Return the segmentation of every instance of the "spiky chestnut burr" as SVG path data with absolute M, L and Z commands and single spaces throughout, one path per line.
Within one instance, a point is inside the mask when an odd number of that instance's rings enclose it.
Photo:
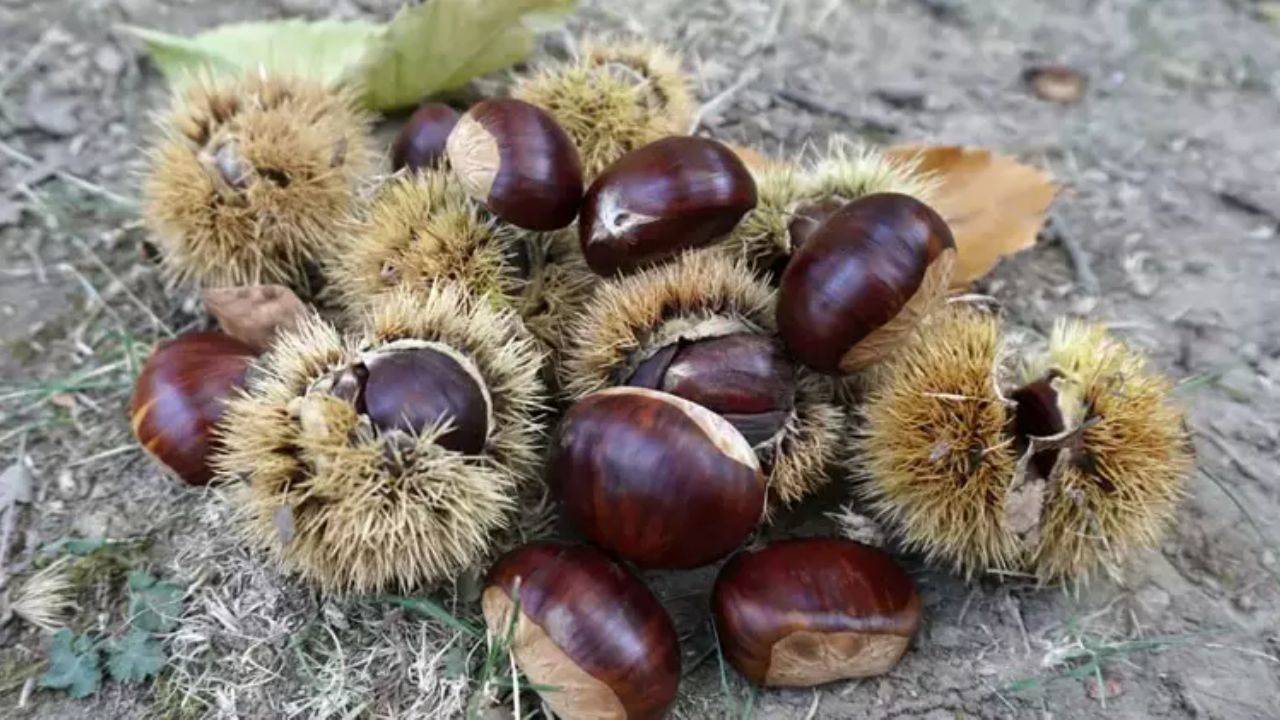
M 521 269 L 517 263 L 524 240 L 523 234 L 489 215 L 477 202 L 468 197 L 459 180 L 446 168 L 426 168 L 419 172 L 393 176 L 375 190 L 369 202 L 344 223 L 337 246 L 339 250 L 324 265 L 333 296 L 346 311 L 359 315 L 371 302 L 399 288 L 424 289 L 437 282 L 455 282 L 466 286 L 471 293 L 498 298 L 513 298 L 521 291 Z
M 765 471 L 770 491 L 770 505 L 793 503 L 825 484 L 842 445 L 844 415 L 834 401 L 830 379 L 795 367 L 774 351 L 773 292 L 741 263 L 716 254 L 702 252 L 688 255 L 672 263 L 602 283 L 570 326 L 561 369 L 562 384 L 571 400 L 611 386 L 630 384 L 662 389 L 705 404 L 725 416 L 751 441 Z M 751 353 L 722 352 L 735 344 L 750 348 Z
M 498 560 L 488 574 L 482 598 L 483 613 L 491 635 L 500 638 L 511 637 L 511 653 L 533 685 L 554 688 L 541 696 L 559 718 L 612 720 L 658 720 L 674 700 L 680 676 L 680 657 L 677 637 L 669 615 L 643 582 L 599 551 L 589 547 L 542 542 L 520 547 Z
M 591 542 L 643 567 L 690 568 L 713 562 L 735 549 L 757 525 L 764 511 L 765 486 L 756 455 L 738 431 L 721 417 L 694 402 L 652 389 L 619 387 L 596 392 L 577 401 L 566 414 L 557 433 L 548 473 L 566 516 Z
M 185 482 L 191 485 L 206 485 L 213 475 L 209 457 L 216 444 L 215 429 L 235 391 L 244 385 L 246 372 L 256 353 L 253 348 L 230 336 L 217 332 L 189 332 L 159 345 L 143 366 L 130 401 L 130 417 L 133 433 L 144 449 Z
M 577 57 L 550 65 L 518 79 L 512 95 L 543 108 L 552 114 L 574 141 L 580 153 L 586 178 L 591 180 L 613 161 L 630 151 L 667 136 L 686 134 L 691 124 L 693 103 L 690 79 L 681 68 L 681 59 L 665 47 L 643 39 L 596 38 L 585 41 Z
M 393 171 L 402 169 L 419 170 L 434 167 L 444 158 L 447 138 L 457 123 L 460 116 L 458 112 L 446 104 L 437 102 L 428 102 L 421 105 L 406 121 L 391 147 L 391 163 Z
M 576 218 L 583 194 L 583 176 L 577 150 L 566 133 L 545 110 L 518 99 L 495 98 L 482 101 L 471 107 L 458 121 L 446 142 L 446 156 L 467 193 L 505 221 L 526 230 L 549 231 L 566 227 Z
M 758 200 L 754 180 L 739 157 L 729 147 L 710 139 L 691 137 L 667 137 L 634 150 L 611 164 L 592 182 L 584 197 L 578 226 L 580 246 L 588 267 L 605 277 L 669 259 L 684 250 L 702 247 L 727 235 Z
M 792 256 L 825 218 L 845 203 L 870 194 L 884 192 L 905 194 L 928 202 L 934 182 L 917 172 L 913 164 L 891 160 L 877 150 L 855 145 L 848 140 L 835 139 L 815 158 L 803 158 L 796 162 L 771 162 L 753 169 L 760 198 L 756 207 L 747 213 L 723 244 L 733 253 L 744 256 L 755 270 L 777 281 Z
M 367 116 L 355 106 L 354 96 L 306 79 L 252 73 L 232 79 L 197 81 L 175 98 L 172 109 L 159 120 L 160 136 L 151 144 L 143 187 L 144 217 L 167 275 L 176 282 L 208 286 L 286 283 L 305 298 L 313 292 L 309 275 L 332 247 L 335 225 L 352 209 L 357 185 L 373 167 L 374 155 L 369 146 Z
M 1046 583 L 1083 581 L 1100 568 L 1113 572 L 1138 551 L 1157 543 L 1180 498 L 1192 458 L 1181 412 L 1168 396 L 1169 381 L 1149 370 L 1143 357 L 1095 327 L 1075 322 L 1059 322 L 1043 351 L 1019 342 L 992 317 L 972 310 L 952 309 L 926 322 L 918 338 L 883 365 L 864 406 L 865 426 L 859 449 L 860 467 L 869 480 L 861 488 L 880 517 L 902 534 L 908 546 L 969 576 L 982 573 L 1027 573 Z
M 723 567 L 715 582 L 711 602 L 717 637 L 726 660 L 753 683 L 768 686 L 812 686 L 841 679 L 879 675 L 891 669 L 901 658 L 920 625 L 921 599 L 910 577 L 884 552 L 853 541 L 823 538 L 789 539 L 737 554 Z
M 496 310 L 458 287 L 441 283 L 423 291 L 396 290 L 373 305 L 355 335 L 343 339 L 333 327 L 313 318 L 282 337 L 260 363 L 246 396 L 231 403 L 224 419 L 224 449 L 216 463 L 224 477 L 244 479 L 235 496 L 250 538 L 289 569 L 327 592 L 402 590 L 451 578 L 486 557 L 497 533 L 511 524 L 519 490 L 537 475 L 539 426 L 536 417 L 544 398 L 539 376 L 540 354 L 512 312 Z
M 941 303 L 948 287 L 956 253 L 954 239 L 943 218 L 925 204 L 907 195 L 880 192 L 854 200 L 829 214 L 792 257 L 781 278 L 778 305 L 778 327 L 791 355 L 818 371 L 835 374 L 850 373 L 880 361 L 908 339 L 921 319 Z

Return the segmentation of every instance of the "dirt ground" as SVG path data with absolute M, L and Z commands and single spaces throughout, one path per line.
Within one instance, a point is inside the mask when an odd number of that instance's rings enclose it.
M 782 154 L 842 133 L 876 143 L 923 141 L 991 146 L 1050 170 L 1065 187 L 1038 246 L 1001 266 L 980 284 L 1017 322 L 1044 329 L 1055 315 L 1084 315 L 1105 320 L 1184 384 L 1200 464 L 1174 529 L 1160 548 L 1132 565 L 1121 580 L 1102 579 L 1078 593 L 990 582 L 969 585 L 908 555 L 903 561 L 922 587 L 927 620 L 912 650 L 888 676 L 804 690 L 752 693 L 716 660 L 704 608 L 714 568 L 649 577 L 678 622 L 687 670 L 675 717 L 848 718 L 1280 718 L 1280 491 L 1273 465 L 1280 457 L 1280 189 L 1280 4 L 1245 0 L 1075 0 L 1053 3 L 964 0 L 661 0 L 621 3 L 586 2 L 570 29 L 641 31 L 685 50 L 708 107 L 705 133 Z M 110 538 L 128 543 L 120 563 L 200 586 L 251 590 L 287 581 L 191 575 L 185 557 L 218 530 L 204 494 L 174 487 L 134 448 L 124 410 L 137 361 L 156 340 L 200 322 L 190 301 L 166 297 L 155 269 L 141 258 L 135 173 L 150 111 L 162 105 L 165 83 L 113 26 L 123 22 L 188 32 L 227 20 L 301 15 L 388 16 L 390 4 L 366 0 L 191 3 L 184 0 L 3 0 L 0 11 L 0 468 L 24 463 L 33 491 L 0 525 L 0 716 L 20 718 L 361 716 L 360 704 L 298 701 L 310 691 L 279 669 L 262 693 L 221 689 L 197 704 L 172 702 L 180 674 L 163 672 L 159 684 L 115 684 L 82 702 L 35 685 L 50 637 L 7 613 L 8 597 L 65 537 Z M 1021 81 L 1024 67 L 1046 62 L 1070 64 L 1089 78 L 1085 100 L 1067 107 L 1035 98 Z M 117 580 L 81 592 L 71 625 L 111 633 L 125 611 Z M 768 531 L 770 535 L 830 530 L 821 512 L 844 495 L 839 487 Z M 368 611 L 318 601 L 300 590 L 269 590 L 336 627 Z M 389 692 L 447 695 L 460 685 L 422 685 L 406 688 L 384 677 L 371 707 L 427 707 L 383 702 Z M 226 662 L 241 671 L 261 658 L 247 653 Z M 192 641 L 175 638 L 175 657 Z

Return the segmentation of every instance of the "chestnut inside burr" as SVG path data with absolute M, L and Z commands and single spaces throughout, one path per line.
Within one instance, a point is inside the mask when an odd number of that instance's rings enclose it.
M 795 367 L 775 340 L 755 333 L 743 332 L 692 340 L 681 338 L 659 350 L 637 364 L 623 384 L 661 390 L 697 403 L 719 414 L 739 431 L 753 447 L 768 441 L 780 433 L 793 412 L 795 392 Z
M 1030 436 L 1041 437 L 1056 435 L 1066 429 L 1064 418 L 1058 403 L 1058 394 L 1051 382 L 1056 374 L 1050 373 L 1011 392 L 1010 397 L 1016 404 L 1013 420 L 1013 431 L 1021 448 L 1025 450 Z M 1037 452 L 1032 459 L 1031 466 L 1040 477 L 1048 478 L 1061 450 L 1054 448 Z
M 483 451 L 490 429 L 490 399 L 477 373 L 441 346 L 392 346 L 366 355 L 363 359 L 325 377 L 313 385 L 309 392 L 322 392 L 349 402 L 359 413 L 368 417 L 374 429 L 381 433 L 400 432 L 416 435 L 447 424 L 449 429 L 434 439 L 436 443 L 447 449 L 470 454 Z

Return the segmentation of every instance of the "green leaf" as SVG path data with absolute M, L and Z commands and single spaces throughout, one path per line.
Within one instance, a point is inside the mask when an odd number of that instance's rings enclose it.
M 522 59 L 534 48 L 534 33 L 557 24 L 573 9 L 576 0 L 429 0 L 421 4 L 403 7 L 387 27 L 385 34 L 374 45 L 352 77 L 352 81 L 363 90 L 366 106 L 376 110 L 390 110 L 414 105 L 426 97 L 460 87 L 471 79 L 509 66 Z
M 132 627 L 151 632 L 166 632 L 174 627 L 182 611 L 182 603 L 185 592 L 181 586 L 168 582 L 159 582 L 147 572 L 136 570 L 129 573 L 128 586 L 131 594 L 129 609 Z
M 102 677 L 98 652 L 92 639 L 86 635 L 74 635 L 69 629 L 63 628 L 54 634 L 49 656 L 49 667 L 39 681 L 39 686 L 66 690 L 72 698 L 81 699 L 93 694 L 100 688 Z
M 274 72 L 302 74 L 326 82 L 338 82 L 358 63 L 384 29 L 382 25 L 364 21 L 309 21 L 294 19 L 278 21 L 241 23 L 223 25 L 190 38 L 133 26 L 121 26 L 122 30 L 142 40 L 153 61 L 170 82 L 180 84 L 201 73 L 221 74 L 236 73 L 262 68 Z
M 165 659 L 160 643 L 145 630 L 138 628 L 133 628 L 124 637 L 112 643 L 108 651 L 107 668 L 111 677 L 119 682 L 136 682 L 157 674 L 164 665 Z

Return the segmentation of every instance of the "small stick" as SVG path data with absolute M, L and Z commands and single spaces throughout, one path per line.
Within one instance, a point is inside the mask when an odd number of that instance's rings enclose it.
M 136 203 L 132 200 L 116 193 L 102 186 L 79 177 L 63 170 L 57 170 L 53 173 L 60 179 L 81 189 L 109 200 L 123 207 L 130 208 L 136 207 Z M 33 166 L 37 165 L 37 160 L 0 140 L 0 151 L 14 159 L 28 166 Z
M 1055 234 L 1056 239 L 1066 251 L 1076 276 L 1082 287 L 1088 294 L 1095 295 L 1100 292 L 1100 283 L 1092 269 L 1089 256 L 1076 239 L 1067 222 L 1062 218 L 1061 214 L 1054 214 L 1053 223 L 1057 230 Z
M 753 67 L 734 83 L 700 106 L 696 112 L 690 127 L 689 134 L 694 134 L 700 127 L 705 117 L 725 103 L 730 98 L 744 87 L 757 79 L 761 73 L 759 67 Z
M 72 241 L 105 273 L 113 280 L 118 283 L 127 297 L 152 320 L 155 325 L 167 335 L 171 337 L 175 334 L 172 329 L 158 317 L 156 313 L 130 290 L 128 286 L 92 249 L 88 244 L 76 237 L 72 236 Z

